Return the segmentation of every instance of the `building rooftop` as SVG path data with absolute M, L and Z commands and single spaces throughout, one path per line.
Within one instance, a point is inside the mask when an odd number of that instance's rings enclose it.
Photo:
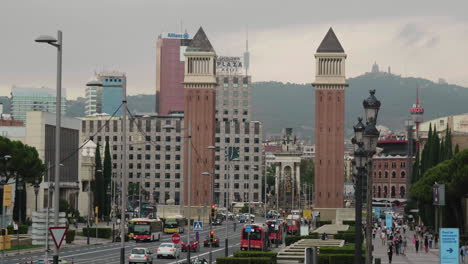
M 13 86 L 11 90 L 11 95 L 13 96 L 36 97 L 55 97 L 56 95 L 56 89 L 46 88 L 45 87 L 39 88 L 25 88 Z M 65 97 L 65 89 L 62 88 L 62 97 Z
M 202 27 L 200 27 L 187 48 L 187 51 L 193 51 L 198 52 L 196 51 L 203 52 L 214 52 L 214 50 L 204 31 Z
M 317 53 L 344 53 L 344 50 L 341 45 L 332 28 L 330 26 L 330 28 L 326 35 L 319 46 L 317 50 Z

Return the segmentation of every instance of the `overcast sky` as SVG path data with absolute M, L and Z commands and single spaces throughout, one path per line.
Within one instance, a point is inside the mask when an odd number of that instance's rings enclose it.
M 127 73 L 128 94 L 155 93 L 155 41 L 161 32 L 179 32 L 181 27 L 193 36 L 199 26 L 203 26 L 218 55 L 241 55 L 245 48 L 245 32 L 248 25 L 251 60 L 251 71 L 254 81 L 273 80 L 287 82 L 309 83 L 314 80 L 314 53 L 329 27 L 333 27 L 347 54 L 347 77 L 353 77 L 369 71 L 375 60 L 383 70 L 391 65 L 392 72 L 406 76 L 424 77 L 433 80 L 444 78 L 450 83 L 468 86 L 468 1 L 412 0 L 328 0 L 324 1 L 306 0 L 186 0 L 77 0 L 73 1 L 55 0 L 2 0 L 0 4 L 0 95 L 9 95 L 12 85 L 24 87 L 55 87 L 56 59 L 55 48 L 35 43 L 33 39 L 42 34 L 56 35 L 58 29 L 62 29 L 64 38 L 63 83 L 69 99 L 84 95 L 85 84 L 96 70 L 118 70 Z

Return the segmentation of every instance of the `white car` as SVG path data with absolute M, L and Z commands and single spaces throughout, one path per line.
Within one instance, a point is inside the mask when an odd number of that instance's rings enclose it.
M 167 257 L 178 258 L 179 258 L 181 250 L 180 247 L 177 246 L 177 244 L 171 243 L 161 243 L 157 250 L 157 258 Z
M 153 259 L 151 250 L 147 248 L 133 248 L 129 257 L 129 264 L 140 263 L 153 263 Z

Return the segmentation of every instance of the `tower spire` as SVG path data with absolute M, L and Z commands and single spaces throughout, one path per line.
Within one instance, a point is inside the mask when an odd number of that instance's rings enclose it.
M 246 27 L 246 51 L 244 53 L 244 61 L 245 73 L 247 77 L 248 73 L 250 62 L 250 54 L 248 44 L 248 24 Z

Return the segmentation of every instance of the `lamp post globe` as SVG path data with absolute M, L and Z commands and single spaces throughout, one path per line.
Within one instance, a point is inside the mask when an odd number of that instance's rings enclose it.
M 369 93 L 370 93 L 369 97 L 364 100 L 363 102 L 363 106 L 365 111 L 366 121 L 370 123 L 373 122 L 375 123 L 377 119 L 379 110 L 381 105 L 381 103 L 375 96 L 375 90 L 370 90 Z

